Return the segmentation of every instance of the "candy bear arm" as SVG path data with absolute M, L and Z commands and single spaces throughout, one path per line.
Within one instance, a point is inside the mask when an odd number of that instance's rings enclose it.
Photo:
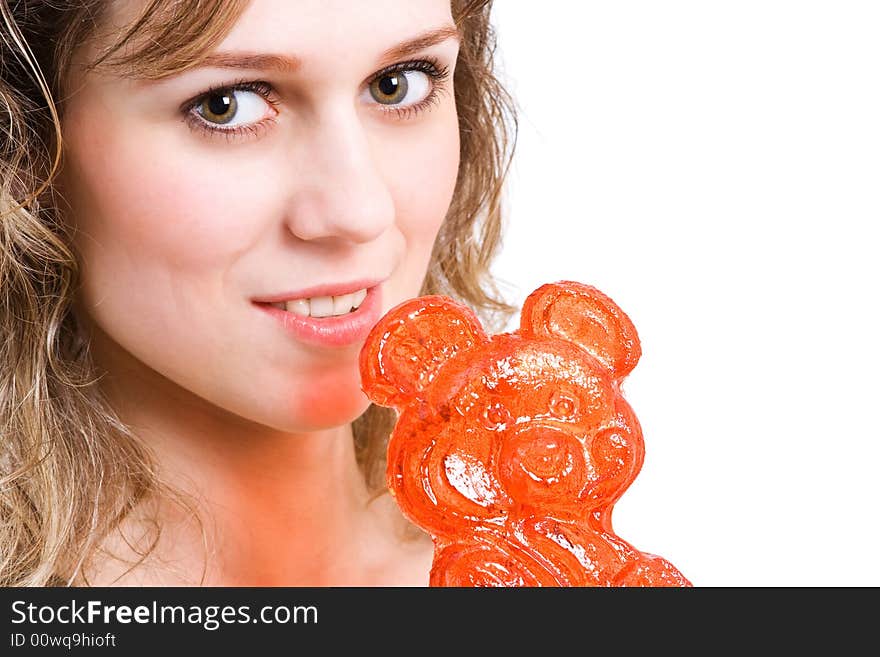
M 434 537 L 468 534 L 492 519 L 502 517 L 511 503 L 497 479 L 485 465 L 491 461 L 492 441 L 480 434 L 463 435 L 454 430 L 446 430 L 442 416 L 429 411 L 423 402 L 414 401 L 415 408 L 399 417 L 387 450 L 386 482 L 401 511 Z
M 627 315 L 606 295 L 594 287 L 571 281 L 562 281 L 543 285 L 530 294 L 524 302 L 521 313 L 520 334 L 525 336 L 558 338 L 575 343 L 588 352 L 612 373 L 613 378 L 620 380 L 630 373 L 640 359 L 641 349 L 635 327 Z
M 640 558 L 627 564 L 625 568 L 620 571 L 612 582 L 613 586 L 626 587 L 691 587 L 692 583 L 672 564 L 662 557 L 653 554 L 642 552 Z

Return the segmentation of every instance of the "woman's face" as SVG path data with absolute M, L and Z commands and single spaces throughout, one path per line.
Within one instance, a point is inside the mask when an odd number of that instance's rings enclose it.
M 94 356 L 119 382 L 151 380 L 151 389 L 176 400 L 199 398 L 245 419 L 285 431 L 311 431 L 352 421 L 369 405 L 360 388 L 357 357 L 367 331 L 391 306 L 418 294 L 437 232 L 450 204 L 459 166 L 458 122 L 451 83 L 458 49 L 448 0 L 254 0 L 212 54 L 213 63 L 156 82 L 92 74 L 72 78 L 74 94 L 65 105 L 63 120 L 65 159 L 59 186 L 77 230 L 76 246 L 84 264 L 77 309 L 95 333 Z M 112 22 L 121 25 L 133 19 L 140 3 L 116 2 Z

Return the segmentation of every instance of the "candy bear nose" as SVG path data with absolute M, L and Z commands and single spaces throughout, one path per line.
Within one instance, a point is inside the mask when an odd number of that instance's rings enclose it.
M 557 428 L 538 425 L 524 428 L 505 440 L 499 455 L 499 472 L 504 485 L 513 499 L 520 504 L 542 504 L 575 501 L 587 480 L 587 466 L 582 443 L 571 434 Z

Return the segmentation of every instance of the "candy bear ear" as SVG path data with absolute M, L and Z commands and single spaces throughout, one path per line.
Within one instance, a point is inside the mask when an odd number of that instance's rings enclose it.
M 473 311 L 447 296 L 427 295 L 406 301 L 387 312 L 372 329 L 360 353 L 360 368 L 363 390 L 373 402 L 380 405 L 402 407 L 428 387 L 442 367 L 459 353 L 489 339 Z
M 545 284 L 530 294 L 524 302 L 521 314 L 520 334 L 527 335 L 561 338 L 577 344 L 597 359 L 609 370 L 614 378 L 622 379 L 634 368 L 641 354 L 641 347 L 635 327 L 629 318 L 610 298 L 594 287 L 571 281 L 561 281 L 556 283 Z

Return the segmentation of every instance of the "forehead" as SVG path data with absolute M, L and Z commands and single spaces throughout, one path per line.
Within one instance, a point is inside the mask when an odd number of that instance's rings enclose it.
M 75 53 L 65 81 L 77 90 L 92 76 L 112 82 L 121 78 L 134 87 L 152 87 L 153 82 L 171 78 L 200 69 L 237 68 L 244 70 L 273 71 L 326 85 L 331 78 L 341 84 L 367 73 L 367 69 L 391 64 L 438 43 L 437 54 L 454 57 L 459 47 L 451 0 L 212 0 L 158 0 L 155 12 L 142 17 L 148 0 L 110 0 L 100 13 L 98 30 Z
M 336 48 L 342 50 L 386 40 L 395 41 L 429 27 L 436 27 L 451 22 L 451 13 L 449 0 L 335 0 L 252 0 L 221 45 L 225 49 L 266 48 L 295 48 L 304 58 Z
M 219 50 L 242 51 L 276 51 L 294 54 L 306 64 L 329 55 L 373 48 L 379 43 L 393 44 L 425 30 L 452 24 L 451 0 L 251 0 L 244 3 L 244 8 L 227 35 L 215 46 Z M 114 0 L 109 4 L 105 24 L 117 32 L 134 24 L 148 4 L 148 0 Z

